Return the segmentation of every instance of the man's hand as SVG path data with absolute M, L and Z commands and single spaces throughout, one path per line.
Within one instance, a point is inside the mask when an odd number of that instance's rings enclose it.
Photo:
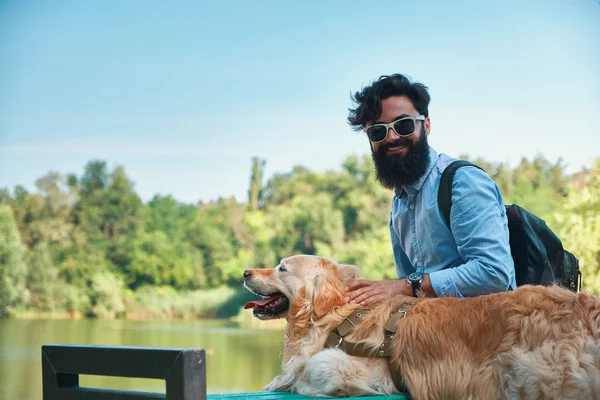
M 346 289 L 348 293 L 347 302 L 354 304 L 359 304 L 363 306 L 367 306 L 394 296 L 401 295 L 412 296 L 412 289 L 406 279 L 397 279 L 395 280 L 383 280 L 375 281 L 359 280 L 351 282 Z

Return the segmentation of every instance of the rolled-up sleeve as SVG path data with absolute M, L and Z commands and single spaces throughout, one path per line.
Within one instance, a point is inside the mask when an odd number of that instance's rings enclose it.
M 450 219 L 451 230 L 457 246 L 458 252 L 465 263 L 452 268 L 430 273 L 431 284 L 437 296 L 465 297 L 504 291 L 515 287 L 514 267 L 510 251 L 509 236 L 506 213 L 498 187 L 486 173 L 474 167 L 463 167 L 457 171 L 453 181 L 452 192 L 452 205 Z

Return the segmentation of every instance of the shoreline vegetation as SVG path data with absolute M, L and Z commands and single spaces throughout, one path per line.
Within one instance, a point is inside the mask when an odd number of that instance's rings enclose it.
M 168 288 L 164 291 L 159 290 L 148 292 L 142 296 L 131 293 L 125 293 L 124 303 L 127 308 L 120 312 L 105 311 L 96 315 L 87 315 L 83 313 L 66 310 L 40 310 L 23 308 L 9 310 L 8 317 L 16 319 L 86 319 L 90 318 L 109 319 L 142 320 L 180 320 L 213 319 L 246 320 L 245 314 L 251 316 L 251 312 L 243 310 L 244 303 L 257 297 L 244 289 L 238 290 L 228 287 L 220 287 L 215 289 L 178 293 L 174 293 Z
M 230 288 L 219 288 L 215 290 L 230 296 L 223 296 L 208 307 L 201 309 L 196 308 L 194 312 L 187 310 L 169 309 L 169 305 L 164 305 L 160 311 L 140 308 L 132 311 L 126 311 L 120 314 L 110 314 L 99 316 L 87 316 L 81 313 L 62 310 L 49 311 L 35 310 L 11 310 L 8 318 L 19 320 L 44 320 L 48 319 L 57 320 L 111 319 L 118 319 L 132 321 L 176 320 L 181 321 L 212 319 L 226 320 L 255 329 L 270 329 L 281 330 L 285 328 L 286 319 L 270 320 L 265 321 L 254 318 L 251 310 L 243 310 L 245 302 L 258 297 L 244 290 L 234 290 Z M 200 291 L 191 297 L 210 297 L 214 291 Z M 185 304 L 185 300 L 178 302 Z M 238 309 L 237 314 L 234 312 Z
M 337 171 L 314 172 L 298 165 L 286 173 L 276 174 L 264 183 L 265 160 L 252 158 L 247 202 L 225 197 L 212 202 L 191 204 L 179 202 L 171 196 L 157 195 L 147 202 L 142 201 L 122 166 L 109 169 L 106 162 L 97 160 L 87 162 L 81 175 L 51 172 L 35 181 L 36 190 L 30 191 L 19 185 L 12 188 L 0 188 L 0 317 L 18 318 L 185 319 L 214 318 L 253 322 L 252 313 L 241 310 L 245 302 L 256 297 L 243 288 L 243 270 L 275 267 L 281 258 L 296 254 L 315 254 L 360 267 L 365 279 L 394 279 L 395 272 L 389 236 L 388 218 L 393 192 L 385 189 L 377 181 L 372 160 L 366 155 L 348 157 Z M 541 217 L 580 261 L 584 288 L 593 294 L 600 295 L 600 156 L 591 167 L 569 175 L 561 160 L 552 163 L 540 155 L 531 160 L 524 159 L 516 166 L 462 157 L 482 167 L 498 184 L 506 204 L 516 203 Z M 260 327 L 270 326 L 269 322 L 257 321 Z

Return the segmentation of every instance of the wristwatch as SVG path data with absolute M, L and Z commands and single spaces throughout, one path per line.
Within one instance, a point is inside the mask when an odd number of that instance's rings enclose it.
M 424 278 L 424 274 L 419 272 L 412 272 L 407 278 L 408 283 L 409 283 L 412 288 L 413 294 L 414 297 L 418 297 L 422 283 Z

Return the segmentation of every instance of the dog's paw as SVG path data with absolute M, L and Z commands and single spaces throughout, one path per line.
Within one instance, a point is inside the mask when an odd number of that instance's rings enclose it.
M 288 377 L 284 375 L 281 375 L 276 377 L 268 384 L 263 388 L 263 391 L 286 392 L 290 391 L 293 384 L 293 380 Z

